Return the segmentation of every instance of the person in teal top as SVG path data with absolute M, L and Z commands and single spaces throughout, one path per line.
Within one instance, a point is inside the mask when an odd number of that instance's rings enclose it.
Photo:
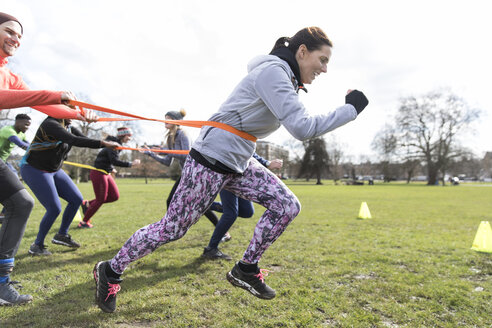
M 15 146 L 16 145 L 23 149 L 27 149 L 29 146 L 29 142 L 26 141 L 25 133 L 28 129 L 31 123 L 31 119 L 28 115 L 24 114 L 18 114 L 15 119 L 15 122 L 13 126 L 6 126 L 0 129 L 0 157 L 5 163 L 10 155 Z

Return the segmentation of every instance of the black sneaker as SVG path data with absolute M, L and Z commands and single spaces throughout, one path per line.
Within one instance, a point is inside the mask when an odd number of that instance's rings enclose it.
M 206 247 L 203 252 L 202 257 L 210 259 L 224 259 L 228 261 L 232 260 L 232 258 L 228 255 L 223 253 L 217 248 L 212 248 Z
M 240 269 L 237 262 L 231 271 L 227 273 L 226 277 L 229 282 L 236 287 L 242 288 L 248 291 L 255 296 L 262 299 L 273 299 L 276 294 L 274 290 L 264 283 L 264 277 L 267 276 L 269 271 L 264 269 L 258 269 L 258 273 L 246 273 Z
M 42 245 L 41 246 L 34 243 L 30 246 L 30 248 L 28 252 L 29 254 L 34 255 L 49 256 L 53 254 L 51 252 L 47 250 L 47 248 L 44 244 Z
M 84 199 L 81 205 L 82 212 L 85 217 L 85 215 L 89 207 L 89 201 L 85 200 Z
M 52 242 L 54 244 L 56 244 L 68 247 L 75 248 L 79 248 L 80 246 L 80 244 L 73 240 L 69 234 L 65 235 L 63 235 L 58 233 L 53 237 Z
M 19 282 L 9 280 L 5 283 L 0 284 L 0 306 L 5 305 L 18 305 L 28 303 L 33 299 L 31 295 L 20 295 L 17 290 L 12 286 L 15 284 L 19 284 Z M 19 288 L 23 288 L 20 285 Z
M 119 284 L 122 282 L 122 279 L 117 279 L 110 277 L 106 276 L 106 269 L 109 264 L 109 261 L 101 261 L 96 264 L 93 270 L 93 273 L 96 285 L 96 295 L 95 293 L 96 302 L 100 309 L 105 312 L 110 313 L 114 312 L 116 308 L 116 296 L 121 288 Z

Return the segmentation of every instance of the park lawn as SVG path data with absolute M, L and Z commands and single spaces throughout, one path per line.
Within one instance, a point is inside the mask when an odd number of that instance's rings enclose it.
M 164 202 L 173 183 L 168 180 L 151 181 L 118 179 L 121 197 L 118 202 L 104 205 L 93 220 L 95 227 L 89 230 L 77 230 L 75 220 L 70 234 L 83 245 L 75 251 L 49 243 L 52 257 L 32 257 L 26 254 L 34 239 L 43 209 L 37 201 L 16 259 L 16 268 L 12 278 L 21 281 L 24 287 L 23 292 L 32 294 L 35 299 L 31 304 L 17 307 L 0 307 L 0 327 L 488 327 L 492 326 L 492 255 L 469 250 L 481 220 L 492 221 L 492 186 L 483 185 L 437 186 L 394 184 L 378 184 L 370 186 L 315 185 L 311 182 L 286 182 L 302 202 L 302 212 L 264 255 L 260 266 L 272 270 L 265 281 L 277 291 L 277 297 L 269 301 L 261 300 L 227 282 L 224 275 L 233 267 L 233 262 L 201 260 L 200 256 L 213 231 L 211 223 L 204 217 L 182 239 L 162 247 L 152 254 L 132 264 L 123 277 L 122 290 L 118 295 L 118 310 L 112 314 L 102 313 L 94 302 L 94 283 L 91 271 L 97 261 L 110 259 L 134 231 L 161 218 L 164 212 Z M 238 261 L 247 246 L 255 224 L 264 209 L 257 205 L 254 218 L 238 220 L 231 230 L 232 240 L 220 247 Z M 356 219 L 362 202 L 367 202 L 373 218 L 369 220 Z M 92 184 L 82 183 L 79 188 L 87 198 L 93 197 Z M 49 241 L 59 225 L 60 216 L 48 236 Z

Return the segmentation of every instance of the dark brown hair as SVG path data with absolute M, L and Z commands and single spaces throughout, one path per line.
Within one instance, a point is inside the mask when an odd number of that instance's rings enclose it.
M 1 12 L 0 13 L 0 24 L 2 24 L 8 21 L 14 21 L 18 23 L 20 25 L 21 29 L 21 33 L 23 34 L 23 27 L 21 23 L 14 17 L 8 14 Z
M 323 45 L 327 45 L 333 48 L 333 43 L 326 35 L 322 29 L 318 27 L 307 27 L 299 31 L 292 37 L 282 37 L 277 40 L 271 52 L 279 48 L 286 47 L 292 51 L 295 54 L 300 45 L 304 44 L 309 51 L 319 50 Z

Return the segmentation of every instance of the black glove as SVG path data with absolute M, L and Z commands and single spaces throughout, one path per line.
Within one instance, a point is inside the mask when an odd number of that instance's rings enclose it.
M 346 104 L 350 104 L 354 106 L 357 112 L 357 114 L 360 114 L 368 104 L 369 103 L 367 98 L 366 97 L 362 92 L 357 90 L 354 90 L 347 94 L 345 98 Z

